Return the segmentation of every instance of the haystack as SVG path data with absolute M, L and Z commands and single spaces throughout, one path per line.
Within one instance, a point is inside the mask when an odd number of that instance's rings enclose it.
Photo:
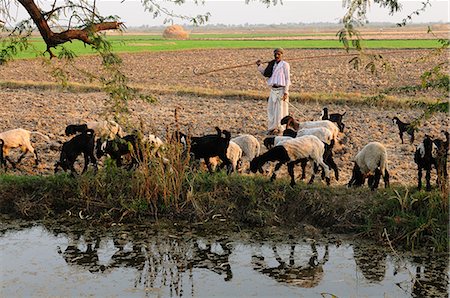
M 171 25 L 164 30 L 163 34 L 163 38 L 170 39 L 188 39 L 189 35 L 189 34 L 182 26 L 178 25 Z

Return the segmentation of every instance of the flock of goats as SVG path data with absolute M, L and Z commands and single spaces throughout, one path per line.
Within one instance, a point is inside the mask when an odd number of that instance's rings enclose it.
M 294 166 L 301 163 L 302 172 L 301 179 L 305 179 L 305 169 L 308 161 L 312 161 L 314 171 L 308 183 L 313 183 L 316 174 L 321 169 L 323 178 L 330 185 L 330 168 L 334 171 L 335 180 L 339 180 L 339 170 L 333 159 L 333 148 L 337 141 L 338 135 L 344 131 L 343 114 L 328 114 L 328 110 L 324 107 L 321 120 L 317 121 L 298 122 L 291 116 L 284 117 L 281 122 L 286 128 L 282 135 L 268 136 L 262 141 L 267 151 L 261 154 L 261 145 L 255 136 L 245 134 L 232 138 L 229 131 L 216 128 L 217 133 L 200 136 L 190 136 L 178 131 L 174 132 L 167 141 L 181 144 L 185 153 L 189 153 L 193 160 L 203 160 L 210 172 L 214 171 L 215 167 L 226 168 L 228 173 L 243 170 L 246 161 L 247 171 L 265 173 L 263 166 L 269 162 L 277 162 L 270 179 L 275 180 L 277 172 L 283 164 L 287 165 L 291 186 L 295 185 Z M 97 159 L 107 155 L 116 162 L 117 166 L 122 166 L 122 157 L 129 156 L 129 170 L 138 165 L 143 159 L 143 148 L 150 148 L 150 153 L 161 158 L 166 164 L 169 160 L 163 155 L 165 143 L 155 135 L 140 137 L 138 133 L 125 135 L 121 127 L 114 121 L 99 121 L 82 124 L 71 124 L 66 127 L 65 134 L 73 137 L 62 144 L 59 160 L 55 163 L 55 173 L 60 169 L 76 174 L 74 164 L 80 155 L 84 156 L 83 174 L 91 162 L 97 170 Z M 378 142 L 370 142 L 359 151 L 355 158 L 351 178 L 347 186 L 362 186 L 367 178 L 370 190 L 376 189 L 382 176 L 384 181 L 385 187 L 389 187 L 388 156 L 385 146 Z M 449 132 L 444 130 L 445 140 L 433 139 L 427 135 L 417 147 L 413 158 L 418 167 L 418 189 L 422 187 L 422 170 L 426 171 L 426 189 L 431 190 L 430 180 L 432 167 L 441 172 L 438 178 L 437 184 L 444 183 L 447 179 L 447 157 L 449 146 Z M 48 140 L 48 137 L 40 133 L 18 128 L 0 133 L 0 166 L 7 170 L 7 160 L 14 169 L 28 152 L 34 155 L 36 166 L 39 162 L 37 151 L 33 148 L 30 140 L 31 134 L 37 134 Z M 403 134 L 408 133 L 413 144 L 415 128 L 409 123 L 405 123 L 395 117 L 391 120 L 398 126 L 400 138 L 403 144 Z M 23 152 L 15 163 L 9 155 L 10 149 L 20 148 Z

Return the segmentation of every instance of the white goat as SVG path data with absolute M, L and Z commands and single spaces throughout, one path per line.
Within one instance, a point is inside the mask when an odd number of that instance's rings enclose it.
M 309 135 L 301 137 L 293 138 L 285 141 L 252 160 L 250 164 L 250 170 L 255 173 L 257 171 L 263 172 L 262 167 L 267 161 L 278 161 L 271 179 L 273 181 L 276 177 L 276 171 L 286 162 L 288 167 L 288 172 L 291 178 L 291 186 L 295 185 L 294 172 L 294 166 L 306 159 L 312 159 L 317 166 L 321 166 L 324 170 L 327 183 L 328 185 L 330 183 L 329 168 L 323 161 L 323 157 L 325 150 L 325 144 L 315 136 Z M 309 182 L 312 183 L 314 179 L 314 174 Z
M 240 146 L 236 143 L 230 140 L 227 150 L 227 154 L 226 154 L 231 163 L 232 169 L 232 171 L 236 171 L 238 169 L 238 165 L 241 160 L 243 153 L 243 151 Z M 213 169 L 217 168 L 216 167 L 220 162 L 220 158 L 218 157 L 210 157 L 209 160 L 211 164 Z
M 332 134 L 332 139 L 337 140 L 339 134 L 339 130 L 338 126 L 334 123 L 328 120 L 323 120 L 319 121 L 314 121 L 298 122 L 299 127 L 298 131 L 305 129 L 321 127 L 327 128 Z
M 336 141 L 335 136 L 332 131 L 325 127 L 313 127 L 311 128 L 305 128 L 298 130 L 297 135 L 297 137 L 299 137 L 307 135 L 313 135 L 317 137 L 323 142 L 329 145 L 331 145 L 332 140 Z
M 110 140 L 114 139 L 117 136 L 122 137 L 125 135 L 122 128 L 121 128 L 119 124 L 114 121 L 111 121 L 103 120 L 101 121 L 95 121 L 87 122 L 86 124 L 88 129 L 90 129 L 94 130 L 96 136 L 102 138 Z
M 388 158 L 386 149 L 384 145 L 378 142 L 372 142 L 367 144 L 364 148 L 359 151 L 355 158 L 355 161 L 351 179 L 348 184 L 349 187 L 354 186 L 361 186 L 365 183 L 365 178 L 368 177 L 368 181 L 369 187 L 373 190 L 377 188 L 379 183 L 380 177 L 383 176 L 385 184 L 385 187 L 389 187 Z
M 241 148 L 242 152 L 242 161 L 246 160 L 246 164 L 247 164 L 255 157 L 259 155 L 260 155 L 261 146 L 257 138 L 252 135 L 248 134 L 242 134 L 230 140 L 235 143 Z
M 36 166 L 39 162 L 38 157 L 36 150 L 33 147 L 30 139 L 32 134 L 36 134 L 41 136 L 49 142 L 49 137 L 39 132 L 24 130 L 26 129 L 17 128 L 19 129 L 14 129 L 10 130 L 0 133 L 0 137 L 3 141 L 3 157 L 11 163 L 14 168 L 23 158 L 27 152 L 31 152 L 34 156 Z M 10 149 L 18 148 L 21 147 L 22 154 L 15 164 L 8 156 Z

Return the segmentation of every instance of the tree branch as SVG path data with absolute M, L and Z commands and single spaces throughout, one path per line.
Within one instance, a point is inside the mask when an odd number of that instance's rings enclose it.
M 48 13 L 43 13 L 33 0 L 18 0 L 19 2 L 27 11 L 36 25 L 47 46 L 47 50 L 52 58 L 54 56 L 49 49 L 69 41 L 76 40 L 80 40 L 87 44 L 93 44 L 93 42 L 90 38 L 90 34 L 93 33 L 106 30 L 112 30 L 119 29 L 123 23 L 119 22 L 103 22 L 95 24 L 90 24 L 81 29 L 72 29 L 57 33 L 56 33 L 51 30 L 45 17 Z

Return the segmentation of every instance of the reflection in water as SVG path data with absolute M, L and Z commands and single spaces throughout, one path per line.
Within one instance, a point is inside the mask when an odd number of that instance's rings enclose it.
M 353 244 L 354 259 L 356 264 L 363 274 L 366 279 L 373 282 L 378 282 L 382 281 L 385 277 L 386 267 L 386 257 L 387 255 L 384 249 L 382 248 L 370 245 L 364 245 L 358 242 Z
M 414 261 L 418 263 L 415 276 L 413 280 L 413 284 L 412 293 L 414 297 L 444 297 L 448 297 L 449 269 L 448 265 L 449 260 L 447 254 L 446 256 L 436 257 L 428 256 L 425 258 L 415 258 Z
M 255 270 L 278 281 L 305 288 L 312 288 L 317 286 L 323 278 L 324 274 L 322 265 L 328 261 L 329 254 L 328 249 L 328 245 L 325 245 L 325 252 L 323 257 L 319 262 L 317 249 L 315 243 L 311 243 L 311 254 L 307 263 L 308 264 L 296 264 L 295 259 L 295 244 L 290 245 L 289 256 L 289 261 L 287 262 L 281 258 L 276 245 L 272 246 L 273 255 L 278 263 L 278 266 L 269 266 L 265 260 L 264 256 L 253 255 L 252 259 L 252 264 Z
M 230 281 L 233 276 L 229 260 L 232 250 L 232 246 L 227 237 L 211 241 L 200 238 L 187 240 L 175 235 L 150 235 L 141 231 L 132 233 L 128 232 L 113 236 L 113 239 L 102 239 L 104 243 L 112 241 L 115 251 L 110 258 L 103 264 L 99 263 L 99 251 L 101 239 L 97 237 L 86 236 L 65 231 L 69 241 L 68 245 L 63 251 L 58 246 L 58 251 L 68 265 L 81 267 L 92 273 L 97 272 L 109 272 L 114 268 L 133 268 L 137 270 L 137 275 L 134 282 L 134 287 L 157 288 L 161 286 L 168 286 L 171 296 L 182 296 L 183 292 L 182 275 L 188 271 L 191 287 L 191 295 L 194 295 L 192 269 L 197 268 L 206 269 L 220 275 L 224 275 L 224 281 Z
M 68 296 L 135 296 L 168 297 L 194 296 L 198 297 L 221 296 L 301 296 L 310 297 L 322 292 L 332 293 L 339 297 L 376 297 L 381 296 L 448 297 L 448 255 L 416 256 L 409 261 L 406 256 L 401 262 L 393 261 L 391 255 L 383 249 L 370 244 L 356 243 L 341 247 L 325 242 L 304 243 L 302 238 L 295 239 L 284 234 L 274 239 L 252 237 L 243 240 L 242 234 L 200 236 L 194 231 L 186 229 L 180 231 L 166 230 L 149 226 L 116 227 L 92 229 L 71 227 L 48 228 L 36 233 L 43 242 L 33 241 L 33 227 L 25 225 L 12 232 L 0 227 L 0 248 L 4 257 L 1 266 L 8 274 L 0 275 L 3 297 L 36 295 L 49 297 L 58 296 L 64 293 Z M 40 247 L 55 254 L 49 254 L 58 261 L 49 265 L 43 261 L 45 271 L 53 271 L 54 275 L 39 276 L 41 267 L 33 267 L 43 253 L 37 251 Z M 34 285 L 34 279 L 41 283 L 57 280 L 51 287 L 57 286 L 57 290 L 35 294 L 31 294 L 42 287 Z M 36 252 L 32 250 L 21 258 L 8 263 L 8 258 L 35 246 Z M 74 292 L 64 292 L 67 281 L 77 284 Z M 363 272 L 364 282 L 355 279 L 355 270 Z M 70 270 L 63 271 L 60 263 L 65 263 Z M 46 238 L 47 230 L 52 234 Z M 29 254 L 33 259 L 26 259 Z M 31 279 L 26 279 L 31 272 Z M 258 244 L 252 241 L 258 239 Z

